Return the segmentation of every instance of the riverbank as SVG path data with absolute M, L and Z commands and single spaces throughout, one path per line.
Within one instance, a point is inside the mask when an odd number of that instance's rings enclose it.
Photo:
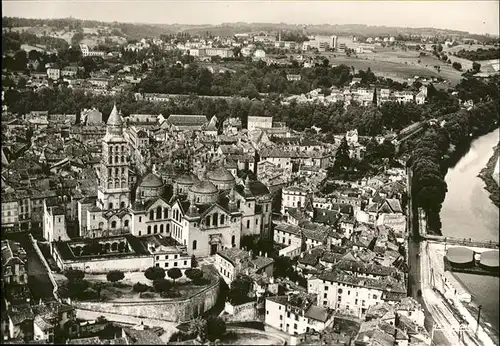
M 485 189 L 489 192 L 489 197 L 496 206 L 500 208 L 499 186 L 492 176 L 496 166 L 496 164 L 500 154 L 500 143 L 495 148 L 493 154 L 489 160 L 485 168 L 482 169 L 478 176 L 486 183 Z
M 480 326 L 482 327 L 485 332 L 491 339 L 496 345 L 499 345 L 499 341 L 498 326 L 495 330 L 495 327 L 485 320 L 484 315 L 481 318 Z M 473 302 L 469 302 L 471 303 L 463 303 L 463 306 L 469 311 L 472 316 L 477 317 L 478 315 L 479 307 L 478 309 L 478 304 Z

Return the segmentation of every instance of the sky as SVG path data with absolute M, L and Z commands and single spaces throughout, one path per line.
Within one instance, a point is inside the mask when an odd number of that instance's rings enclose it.
M 499 1 L 482 0 L 478 1 L 463 0 L 459 1 L 407 1 L 403 0 L 395 1 L 313 1 L 249 0 L 245 1 L 237 0 L 210 1 L 190 0 L 178 1 L 172 0 L 2 0 L 2 15 L 29 18 L 65 18 L 70 17 L 109 22 L 114 21 L 135 23 L 180 24 L 216 24 L 234 22 L 258 22 L 300 24 L 358 24 L 412 27 L 430 27 L 466 31 L 479 34 L 499 34 Z

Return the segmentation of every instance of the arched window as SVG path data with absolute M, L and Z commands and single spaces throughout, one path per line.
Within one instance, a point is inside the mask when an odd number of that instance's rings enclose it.
M 206 216 L 206 226 L 209 227 L 210 227 L 210 219 L 211 219 L 209 215 L 207 218 Z
M 197 241 L 195 240 L 193 240 L 192 247 L 193 250 L 196 250 L 197 248 Z
M 122 208 L 125 208 L 125 203 L 123 200 L 120 204 L 121 209 Z
M 156 217 L 157 221 L 159 219 L 161 219 L 162 211 L 162 210 L 161 206 L 158 206 L 156 210 Z
M 218 226 L 218 213 L 214 213 L 213 216 L 213 224 L 214 226 Z
M 147 233 L 150 234 L 151 234 L 151 228 L 150 224 L 147 228 Z
M 225 215 L 222 215 L 221 213 L 220 218 L 220 225 L 224 225 Z
M 112 229 L 116 228 L 116 221 L 112 221 L 111 223 L 111 227 Z
M 235 235 L 233 235 L 231 239 L 232 248 L 233 246 L 234 248 L 236 244 L 235 243 Z
M 237 207 L 239 210 L 240 206 L 240 200 L 238 200 L 237 203 Z
M 167 224 L 166 229 L 166 231 L 169 235 L 170 231 L 170 224 Z
M 113 204 L 111 201 L 109 204 L 109 209 L 113 209 Z
M 109 159 L 109 164 L 112 164 L 113 163 L 112 156 L 110 156 Z
M 159 230 L 160 228 L 160 233 L 163 233 L 164 231 L 164 226 L 165 225 L 161 224 Z
M 164 219 L 168 219 L 168 208 L 164 208 L 163 210 L 164 214 L 163 217 Z
M 119 169 L 117 168 L 115 168 L 115 174 L 117 177 L 119 173 Z M 114 162 L 119 162 L 117 160 Z
M 124 227 L 128 227 L 129 225 L 129 220 L 125 220 L 124 223 Z
M 149 219 L 152 220 L 154 219 L 154 211 L 152 210 L 150 210 L 149 215 Z
M 117 155 L 116 154 L 114 159 L 115 163 L 119 163 L 119 156 Z
M 121 159 L 121 163 L 124 163 L 124 157 L 122 154 Z
M 153 230 L 154 228 L 154 234 L 156 234 L 158 230 L 157 228 L 157 224 L 156 226 L 155 224 Z

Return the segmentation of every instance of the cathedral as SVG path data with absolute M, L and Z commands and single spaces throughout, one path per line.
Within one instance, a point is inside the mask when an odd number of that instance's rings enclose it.
M 236 184 L 236 179 L 229 171 L 221 167 L 209 171 L 205 170 L 201 177 L 188 173 L 176 177 L 172 186 L 166 185 L 161 178 L 150 172 L 144 175 L 132 193 L 132 185 L 129 179 L 129 158 L 128 144 L 124 136 L 124 126 L 123 121 L 115 105 L 107 121 L 106 135 L 102 138 L 102 155 L 98 175 L 97 197 L 81 199 L 78 203 L 79 236 L 85 238 L 101 238 L 129 234 L 138 237 L 157 234 L 173 238 L 181 245 L 185 246 L 188 253 L 200 257 L 211 255 L 220 250 L 234 247 L 239 248 L 241 237 L 245 235 L 258 235 L 268 238 L 271 225 L 271 197 L 268 189 L 260 182 L 251 180 L 247 177 L 243 184 Z M 50 221 L 44 234 L 50 234 L 49 239 L 58 239 L 55 235 L 59 230 L 52 229 Z

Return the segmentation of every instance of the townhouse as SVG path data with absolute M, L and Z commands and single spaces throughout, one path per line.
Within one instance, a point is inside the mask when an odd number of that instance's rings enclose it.
M 300 293 L 288 294 L 290 295 L 266 297 L 265 308 L 265 323 L 275 328 L 294 336 L 308 332 L 312 332 L 321 331 L 333 324 L 334 316 L 333 311 L 327 308 L 316 306 L 314 303 L 315 299 L 314 295 Z
M 314 292 L 318 292 L 317 304 L 325 307 L 329 307 L 337 311 L 353 315 L 359 318 L 363 317 L 366 313 L 369 307 L 385 301 L 398 301 L 406 296 L 406 290 L 403 285 L 395 279 L 389 276 L 384 280 L 372 279 L 337 271 L 326 271 L 321 274 L 308 280 L 308 290 Z

